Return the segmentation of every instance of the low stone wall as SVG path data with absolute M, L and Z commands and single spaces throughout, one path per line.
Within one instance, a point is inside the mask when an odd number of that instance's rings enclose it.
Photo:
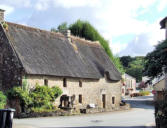
M 43 117 L 47 117 L 62 116 L 70 116 L 74 115 L 87 114 L 99 113 L 104 112 L 110 112 L 117 111 L 128 110 L 130 109 L 130 105 L 128 104 L 126 104 L 126 105 L 118 107 L 111 109 L 94 108 L 86 109 L 82 109 L 81 111 L 72 109 L 70 110 L 59 110 L 52 112 L 34 113 L 36 112 L 32 113 L 22 113 L 15 115 L 15 118 L 28 118 Z M 82 110 L 82 114 L 81 112 Z

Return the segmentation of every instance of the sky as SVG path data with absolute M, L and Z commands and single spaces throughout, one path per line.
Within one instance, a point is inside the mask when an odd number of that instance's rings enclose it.
M 165 39 L 165 31 L 161 29 L 159 23 L 163 18 L 167 16 L 167 4 L 166 0 L 0 0 L 0 8 L 5 10 L 5 20 L 11 22 L 22 24 L 43 29 L 49 30 L 54 27 L 55 28 L 63 22 L 67 22 L 69 24 L 73 23 L 79 19 L 89 21 L 109 43 L 111 49 L 114 54 L 120 56 L 128 56 L 126 55 L 135 56 L 145 56 L 147 53 L 152 51 L 157 43 Z

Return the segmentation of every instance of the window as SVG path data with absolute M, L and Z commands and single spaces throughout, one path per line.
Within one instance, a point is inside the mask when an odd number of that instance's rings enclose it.
M 67 87 L 67 81 L 65 77 L 63 80 L 63 87 Z
M 102 94 L 102 102 L 103 108 L 106 108 L 106 95 L 104 94 Z
M 82 103 L 82 95 L 79 95 L 79 103 Z
M 83 81 L 79 80 L 79 87 L 82 87 L 82 82 Z
M 48 79 L 44 79 L 44 85 L 47 85 L 48 87 Z
M 115 104 L 115 97 L 112 97 L 112 104 Z

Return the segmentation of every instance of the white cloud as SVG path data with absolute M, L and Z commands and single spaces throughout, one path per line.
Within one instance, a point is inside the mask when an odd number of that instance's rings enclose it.
M 56 6 L 59 5 L 65 8 L 80 7 L 86 6 L 89 7 L 89 6 L 92 7 L 99 6 L 100 4 L 100 0 L 54 0 Z
M 118 54 L 127 47 L 128 44 L 119 42 L 114 42 L 114 43 L 110 41 L 110 45 L 111 49 L 114 54 Z
M 7 5 L 14 8 L 9 8 L 7 13 L 11 13 L 15 8 L 20 8 L 26 7 L 34 10 L 32 16 L 23 23 L 33 25 L 37 27 L 41 27 L 45 28 L 45 26 L 50 27 L 56 27 L 56 25 L 66 21 L 70 23 L 78 19 L 82 19 L 90 21 L 105 38 L 110 41 L 110 46 L 112 49 L 113 53 L 118 53 L 130 46 L 129 45 L 128 42 L 120 42 L 119 40 L 116 42 L 112 42 L 112 39 L 117 37 L 118 38 L 123 35 L 133 34 L 134 35 L 138 35 L 137 37 L 139 41 L 135 41 L 135 43 L 140 43 L 142 37 L 148 39 L 144 41 L 149 45 L 146 46 L 151 47 L 157 43 L 158 41 L 163 39 L 164 35 L 163 31 L 159 29 L 159 20 L 152 24 L 147 20 L 149 19 L 139 20 L 138 17 L 140 15 L 147 14 L 148 11 L 151 11 L 150 6 L 157 4 L 156 6 L 159 11 L 162 11 L 165 7 L 167 5 L 165 0 L 12 0 L 3 0 L 1 4 Z M 132 45 L 134 43 L 129 43 Z M 131 50 L 134 52 L 136 51 Z M 47 20 L 46 18 L 47 15 Z
M 1 4 L 3 4 L 15 7 L 30 7 L 32 2 L 33 4 L 34 2 L 34 0 L 2 0 L 1 2 L 0 0 Z
M 119 54 L 120 56 L 124 55 L 137 56 L 144 56 L 154 48 L 151 44 L 147 43 L 149 42 L 149 38 L 147 34 L 145 33 L 139 35 L 138 36 L 137 34 L 131 42 L 129 42 L 126 48 L 122 50 Z
M 43 11 L 48 9 L 49 7 L 50 0 L 37 0 L 39 1 L 35 4 L 35 8 L 40 11 L 42 11 L 43 9 Z
M 165 0 L 160 0 L 157 6 L 157 9 L 160 13 L 167 5 L 167 1 Z
M 14 11 L 14 7 L 2 4 L 0 4 L 0 8 L 4 10 L 5 10 L 5 14 L 7 14 L 7 15 L 13 12 Z

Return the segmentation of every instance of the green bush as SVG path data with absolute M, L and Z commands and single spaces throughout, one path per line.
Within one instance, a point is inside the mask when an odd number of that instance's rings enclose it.
M 166 128 L 167 126 L 167 101 L 165 98 L 164 100 L 158 101 L 155 102 L 155 116 L 156 124 L 157 128 Z
M 31 109 L 31 112 L 41 113 L 44 112 L 53 112 L 57 110 L 59 110 L 55 107 L 52 109 L 47 109 L 43 107 L 38 107 L 40 108 L 36 107 L 34 108 L 33 106 Z
M 8 99 L 12 100 L 13 99 L 17 99 L 17 97 L 20 101 L 20 105 L 24 108 L 27 109 L 32 103 L 32 99 L 29 95 L 28 91 L 24 90 L 20 87 L 15 87 L 13 88 L 8 91 L 7 90 L 7 95 Z
M 40 109 L 39 111 L 44 110 L 51 110 L 55 108 L 53 105 L 53 103 L 57 97 L 61 95 L 62 94 L 62 90 L 58 87 L 53 87 L 51 88 L 47 86 L 44 86 L 36 85 L 35 89 L 31 90 L 28 93 L 28 90 L 24 90 L 23 88 L 19 87 L 15 87 L 11 89 L 7 92 L 7 95 L 10 100 L 18 98 L 19 100 L 20 98 L 20 104 L 22 108 L 22 110 L 27 110 L 34 111 Z
M 4 92 L 0 91 L 0 109 L 3 109 L 5 107 L 6 103 L 6 96 L 2 93 Z
M 145 96 L 150 95 L 150 92 L 148 91 L 141 91 L 138 93 L 142 96 Z

